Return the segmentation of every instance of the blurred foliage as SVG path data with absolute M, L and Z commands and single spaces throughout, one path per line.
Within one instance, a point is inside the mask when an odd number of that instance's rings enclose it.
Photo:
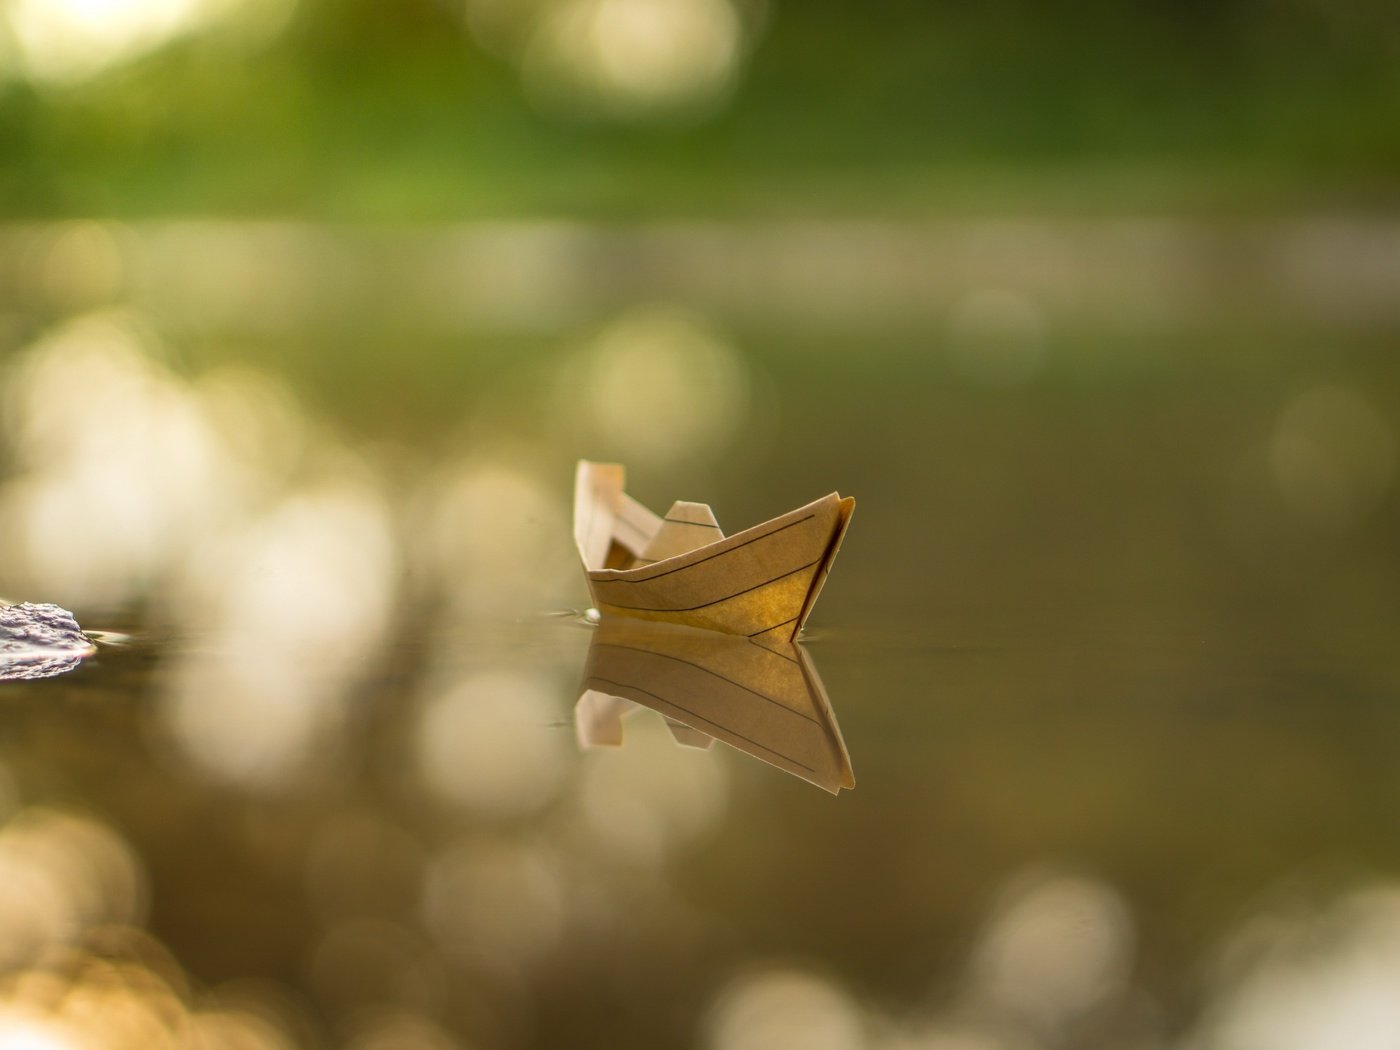
M 718 114 L 660 125 L 562 119 L 533 108 L 514 65 L 475 44 L 460 6 L 441 0 L 302 0 L 284 30 L 269 39 L 246 39 L 228 26 L 194 34 L 82 83 L 54 87 L 13 77 L 0 83 L 0 213 L 9 217 L 298 214 L 331 219 L 433 220 L 545 213 L 604 217 L 828 210 L 945 210 L 1029 201 L 1039 206 L 1255 206 L 1393 202 L 1400 160 L 1400 10 L 1385 0 L 1233 0 L 1222 2 L 897 3 L 871 8 L 834 0 L 775 6 L 761 19 L 733 96 Z

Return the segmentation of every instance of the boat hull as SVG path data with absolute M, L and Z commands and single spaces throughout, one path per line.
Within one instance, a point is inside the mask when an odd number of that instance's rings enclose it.
M 630 569 L 601 569 L 586 573 L 595 605 L 603 615 L 672 623 L 775 642 L 791 641 L 800 630 L 828 574 L 853 511 L 854 499 L 832 495 L 742 532 L 675 557 Z

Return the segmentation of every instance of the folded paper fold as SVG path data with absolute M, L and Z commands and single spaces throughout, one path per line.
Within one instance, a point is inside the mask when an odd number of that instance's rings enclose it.
M 838 551 L 854 507 L 854 500 L 835 493 L 733 535 L 724 537 L 707 505 L 677 502 L 663 519 L 624 493 L 625 472 L 620 465 L 579 462 L 575 495 L 575 536 L 594 606 L 603 614 L 667 622 L 753 638 L 764 644 L 792 641 L 808 617 Z

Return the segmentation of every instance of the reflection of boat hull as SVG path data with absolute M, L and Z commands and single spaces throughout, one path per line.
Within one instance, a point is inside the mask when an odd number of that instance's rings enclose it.
M 596 629 L 584 672 L 583 693 L 576 711 L 580 739 L 587 744 L 620 743 L 623 708 L 604 700 L 616 696 L 650 709 L 832 792 L 855 786 L 850 761 L 826 693 L 804 650 L 792 643 L 756 644 L 749 639 L 632 619 L 603 620 Z
M 675 623 L 780 643 L 794 638 L 809 614 L 838 551 L 854 507 L 854 500 L 833 494 L 747 530 L 666 559 L 637 565 L 645 545 L 659 526 L 660 520 L 623 494 L 621 468 L 585 463 L 580 464 L 576 502 L 576 530 L 593 601 L 601 613 Z

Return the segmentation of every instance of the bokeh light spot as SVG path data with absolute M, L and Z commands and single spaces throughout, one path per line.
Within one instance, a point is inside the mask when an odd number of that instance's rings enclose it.
M 315 948 L 308 967 L 312 986 L 322 1004 L 341 1014 L 375 1009 L 436 1010 L 447 999 L 447 982 L 436 950 L 423 936 L 402 925 L 380 919 L 358 918 L 332 924 Z
M 349 687 L 376 657 L 388 627 L 394 592 L 397 558 L 386 510 L 378 493 L 349 483 L 301 493 L 203 551 L 190 566 L 175 602 L 180 618 L 212 636 L 207 646 L 179 654 L 161 710 L 163 724 L 182 752 L 211 774 L 248 786 L 275 787 L 309 775 L 334 756 L 335 732 L 343 725 Z
M 0 829 L 0 932 L 0 971 L 18 966 L 51 948 L 73 943 L 85 932 L 97 925 L 131 923 L 144 911 L 146 896 L 145 875 L 132 849 L 106 825 L 79 815 L 43 808 L 23 809 Z
M 1276 422 L 1270 445 L 1270 464 L 1283 500 L 1304 524 L 1323 531 L 1342 532 L 1357 524 L 1387 490 L 1395 472 L 1396 436 L 1384 417 L 1360 394 L 1347 388 L 1324 386 L 1303 392 L 1284 409 Z
M 558 859 L 541 847 L 529 842 L 506 839 L 471 838 L 450 845 L 431 864 L 423 890 L 423 912 L 428 928 L 449 954 L 491 971 L 515 976 L 537 963 L 562 938 L 566 917 L 566 894 Z
M 1386 1050 L 1395 1046 L 1400 1020 L 1400 890 L 1385 888 L 1358 893 L 1317 914 L 1290 917 L 1261 917 L 1246 925 L 1240 936 L 1255 943 L 1235 946 L 1234 970 L 1190 1046 L 1211 1050 Z
M 461 1050 L 461 1045 L 436 1024 L 426 1018 L 412 1014 L 394 1013 L 374 1017 L 362 1023 L 344 1046 L 344 1050 Z
M 1050 1034 L 1127 985 L 1135 940 L 1129 910 L 1114 889 L 1101 882 L 1075 874 L 1032 875 L 1009 890 L 984 932 L 972 963 L 977 995 L 999 1013 L 1019 1018 L 1044 1034 Z
M 448 611 L 467 616 L 503 616 L 535 611 L 563 600 L 564 587 L 573 584 L 572 565 L 575 555 L 566 540 L 569 532 L 562 500 L 527 469 L 468 458 L 433 476 L 419 491 L 415 520 L 422 523 L 408 538 L 423 586 L 436 592 Z
M 729 0 L 565 0 L 539 19 L 524 57 L 524 75 L 535 96 L 546 108 L 623 118 L 655 117 L 704 106 L 721 97 L 736 73 L 744 42 L 743 24 Z
M 442 799 L 489 816 L 512 817 L 535 812 L 553 798 L 576 755 L 568 737 L 550 726 L 561 718 L 559 692 L 551 677 L 513 670 L 479 672 L 449 686 L 430 698 L 421 715 L 416 738 L 421 773 L 428 787 Z
M 269 0 L 12 0 L 6 13 L 17 48 L 20 67 L 35 82 L 66 84 L 88 79 L 112 67 L 138 58 L 183 35 L 248 9 L 256 22 L 264 24 L 283 22 L 288 3 Z
M 74 311 L 92 308 L 109 303 L 117 297 L 126 283 L 125 231 L 109 224 L 86 221 L 75 221 L 61 224 L 43 238 L 43 251 L 39 262 L 44 289 L 52 300 L 66 310 Z
M 786 1050 L 800 1046 L 804 1050 L 862 1050 L 866 1043 L 861 1009 L 844 989 L 821 977 L 795 970 L 777 969 L 740 977 L 721 993 L 708 1018 L 707 1050 Z
M 628 720 L 624 746 L 592 751 L 586 757 L 579 792 L 586 827 L 599 843 L 623 860 L 642 867 L 659 865 L 670 851 L 701 837 L 723 816 L 728 799 L 726 769 L 713 752 L 679 748 L 661 717 L 648 717 L 640 716 Z
M 586 383 L 593 425 L 611 454 L 624 461 L 665 467 L 681 460 L 711 457 L 730 445 L 746 418 L 749 406 L 749 378 L 744 363 L 732 347 L 701 320 L 685 312 L 665 307 L 650 307 L 624 315 L 600 333 L 589 350 Z
M 4 423 L 20 473 L 0 490 L 0 525 L 10 557 L 0 571 L 14 574 L 14 586 L 42 590 L 65 605 L 114 604 L 138 596 L 165 569 L 193 533 L 210 525 L 235 496 L 227 481 L 219 441 L 185 386 L 149 356 L 146 338 L 134 320 L 118 313 L 78 318 L 37 343 L 19 358 L 6 383 Z

